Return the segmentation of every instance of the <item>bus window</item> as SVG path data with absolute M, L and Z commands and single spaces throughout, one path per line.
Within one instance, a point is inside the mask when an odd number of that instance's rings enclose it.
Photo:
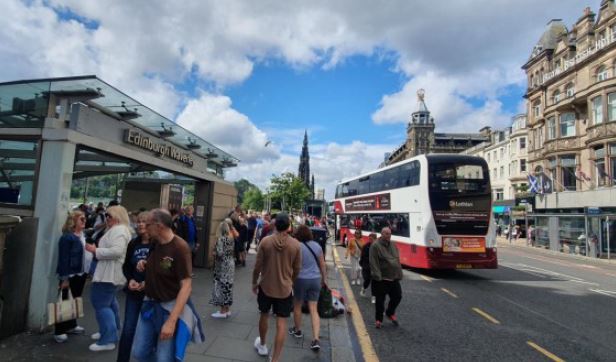
M 358 195 L 359 183 L 359 181 L 357 180 L 352 180 L 354 181 L 350 181 L 348 187 L 348 192 L 347 196 L 353 196 Z
M 434 191 L 445 191 L 461 193 L 486 193 L 489 187 L 488 178 L 484 177 L 484 173 L 481 165 L 465 165 L 443 164 L 436 164 L 431 166 L 430 188 Z
M 371 193 L 378 192 L 382 191 L 386 189 L 383 182 L 384 178 L 384 172 L 379 172 L 370 176 L 370 191 Z
M 419 184 L 419 161 L 414 161 L 401 166 L 400 173 L 399 177 L 402 183 L 399 187 L 411 186 Z
M 399 186 L 399 181 L 400 167 L 395 167 L 384 172 L 384 178 L 383 182 L 384 186 L 383 190 L 388 190 L 396 188 L 400 187 Z
M 359 195 L 364 194 L 366 194 L 370 192 L 370 176 L 366 177 L 359 179 L 358 186 L 358 193 Z

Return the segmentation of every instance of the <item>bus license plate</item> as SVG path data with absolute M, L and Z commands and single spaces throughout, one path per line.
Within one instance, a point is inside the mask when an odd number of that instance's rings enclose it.
M 456 269 L 472 269 L 472 265 L 470 264 L 456 264 Z

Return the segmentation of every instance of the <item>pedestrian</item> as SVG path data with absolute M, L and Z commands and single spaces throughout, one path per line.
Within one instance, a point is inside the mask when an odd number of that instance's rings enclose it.
M 299 242 L 288 234 L 291 225 L 291 221 L 287 213 L 278 213 L 274 221 L 276 232 L 262 240 L 258 249 L 252 280 L 253 291 L 257 296 L 258 305 L 260 313 L 259 326 L 259 336 L 255 339 L 254 346 L 260 356 L 268 356 L 268 349 L 265 343 L 268 329 L 268 321 L 270 309 L 276 316 L 276 331 L 272 361 L 279 362 L 286 335 L 287 320 L 293 308 L 293 297 L 292 286 L 300 271 L 302 260 Z
M 128 245 L 125 259 L 122 269 L 127 282 L 124 289 L 126 295 L 125 306 L 124 321 L 118 349 L 117 362 L 129 361 L 134 337 L 141 308 L 145 294 L 145 273 L 141 272 L 137 270 L 137 264 L 142 260 L 146 260 L 149 254 L 152 245 L 147 229 L 146 224 L 148 216 L 148 212 L 142 212 L 137 215 L 137 235 Z
M 255 240 L 257 225 L 257 217 L 254 211 L 250 210 L 249 213 L 247 220 L 247 229 L 248 227 L 247 236 L 247 246 L 246 251 L 249 251 L 254 240 Z
M 203 342 L 204 338 L 200 320 L 190 300 L 192 288 L 192 277 L 191 250 L 185 241 L 173 233 L 172 229 L 173 223 L 170 213 L 163 209 L 154 209 L 149 213 L 146 224 L 148 233 L 152 239 L 153 245 L 147 259 L 138 263 L 137 268 L 141 271 L 145 270 L 145 295 L 134 339 L 132 353 L 133 357 L 140 361 L 171 361 L 183 359 L 187 345 L 191 341 L 198 343 Z
M 247 249 L 250 245 L 248 236 L 249 232 L 246 219 L 242 215 L 239 218 L 239 229 L 237 229 L 239 236 L 236 240 L 236 245 L 239 255 L 239 264 L 244 267 L 246 266 L 246 259 Z
M 319 297 L 321 288 L 325 283 L 326 270 L 325 269 L 325 262 L 322 248 L 314 239 L 310 228 L 305 225 L 299 225 L 295 232 L 296 239 L 300 241 L 301 249 L 301 258 L 302 262 L 299 274 L 293 285 L 294 307 L 293 312 L 294 322 L 294 326 L 289 329 L 289 334 L 297 338 L 302 338 L 303 334 L 301 330 L 302 314 L 302 304 L 306 301 L 310 313 L 312 328 L 312 341 L 309 349 L 318 352 L 320 349 L 320 320 L 317 308 L 317 304 Z
M 235 245 L 231 230 L 233 228 L 231 220 L 227 218 L 219 224 L 217 231 L 217 239 L 214 251 L 214 267 L 213 278 L 214 284 L 210 304 L 219 307 L 219 310 L 211 315 L 213 318 L 220 319 L 228 318 L 231 314 L 230 307 L 233 303 L 233 289 L 235 269 L 235 264 L 233 258 Z
M 351 258 L 351 285 L 361 285 L 359 260 L 361 255 L 362 241 L 362 234 L 361 230 L 356 230 L 353 238 L 349 241 L 345 255 L 346 260 L 347 259 Z
M 375 242 L 377 237 L 375 233 L 370 233 L 368 237 L 368 241 L 362 248 L 360 259 L 359 263 L 361 267 L 362 276 L 363 280 L 363 286 L 360 292 L 360 296 L 365 296 L 367 288 L 371 285 L 371 278 L 370 261 L 369 257 L 371 245 Z M 371 303 L 374 304 L 376 300 L 374 292 L 371 292 Z
M 74 298 L 81 297 L 87 277 L 92 256 L 90 253 L 85 252 L 85 239 L 83 231 L 86 223 L 86 219 L 85 214 L 81 211 L 72 211 L 68 215 L 62 228 L 63 235 L 60 238 L 58 244 L 58 259 L 56 271 L 59 278 L 59 288 L 62 295 L 62 299 L 67 299 L 69 290 Z M 54 338 L 57 343 L 62 343 L 68 340 L 67 334 L 80 334 L 84 333 L 84 328 L 78 325 L 76 318 L 72 320 L 56 323 L 54 327 Z
M 195 254 L 200 245 L 198 242 L 196 222 L 194 216 L 194 210 L 193 206 L 189 205 L 184 208 L 184 214 L 177 219 L 177 235 L 188 243 L 188 245 L 191 251 L 191 261 L 194 261 Z
M 385 297 L 389 295 L 389 302 L 385 314 L 392 322 L 396 326 L 400 325 L 395 313 L 397 307 L 401 301 L 402 295 L 401 287 L 399 282 L 402 278 L 402 271 L 397 247 L 391 241 L 391 231 L 387 226 L 381 230 L 381 237 L 371 245 L 369 255 L 372 284 L 376 299 L 375 304 L 375 328 L 380 329 L 382 325 Z
M 129 220 L 127 211 L 124 207 L 117 205 L 108 208 L 106 212 L 106 222 L 107 228 L 98 245 L 86 244 L 86 250 L 95 255 L 98 261 L 92 278 L 91 301 L 95 311 L 99 329 L 99 333 L 94 333 L 91 338 L 97 341 L 89 346 L 90 350 L 95 352 L 115 349 L 118 338 L 118 331 L 120 324 L 119 307 L 116 293 L 120 287 L 124 285 L 126 280 L 122 271 L 122 267 L 126 254 L 127 246 L 130 239 Z

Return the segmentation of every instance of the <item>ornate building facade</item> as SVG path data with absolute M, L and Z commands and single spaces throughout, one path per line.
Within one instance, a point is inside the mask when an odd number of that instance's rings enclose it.
M 435 133 L 435 126 L 434 119 L 431 115 L 425 103 L 425 92 L 421 88 L 417 93 L 418 100 L 417 109 L 411 116 L 411 121 L 407 125 L 407 138 L 405 142 L 385 157 L 384 165 L 389 165 L 418 155 L 432 153 L 459 153 L 465 150 L 488 140 L 488 134 L 484 133 Z
M 599 256 L 616 247 L 616 235 L 612 235 L 612 242 L 607 234 L 614 234 L 616 227 L 609 217 L 616 214 L 616 178 L 616 64 L 616 7 L 613 0 L 602 0 L 597 15 L 589 8 L 584 9 L 581 17 L 569 29 L 560 19 L 551 20 L 532 51 L 529 60 L 521 68 L 526 72 L 528 83 L 527 93 L 529 138 L 528 143 L 529 170 L 536 175 L 545 175 L 552 180 L 554 193 L 536 196 L 537 215 L 538 240 L 553 249 L 563 249 L 565 244 L 579 254 L 588 254 L 588 242 L 579 242 L 593 237 L 599 239 Z M 563 213 L 583 215 L 579 217 L 548 216 L 549 213 Z

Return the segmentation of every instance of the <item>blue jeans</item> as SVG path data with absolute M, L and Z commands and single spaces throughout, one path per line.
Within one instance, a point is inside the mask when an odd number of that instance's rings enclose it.
M 139 319 L 136 330 L 133 343 L 132 352 L 133 357 L 139 361 L 173 362 L 175 358 L 175 339 L 173 338 L 164 341 L 159 339 L 160 331 L 163 323 L 168 317 L 168 313 L 160 308 L 156 308 L 152 309 L 149 317 L 144 317 L 144 307 L 139 315 Z
M 101 337 L 96 343 L 100 345 L 115 343 L 118 341 L 118 329 L 120 325 L 119 311 L 119 307 L 116 295 L 117 288 L 113 283 L 93 282 L 91 290 L 91 302 L 94 307 Z
M 129 361 L 130 359 L 131 349 L 133 342 L 142 304 L 143 302 L 144 294 L 127 291 L 126 294 L 126 298 L 124 322 L 119 344 L 117 362 Z

